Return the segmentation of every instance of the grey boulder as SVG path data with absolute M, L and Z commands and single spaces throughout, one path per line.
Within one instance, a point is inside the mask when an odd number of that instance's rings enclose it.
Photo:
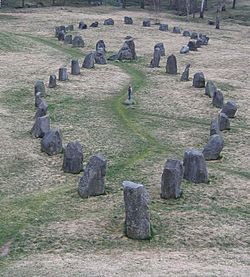
M 198 72 L 194 74 L 193 81 L 193 86 L 196 88 L 201 88 L 205 87 L 205 77 L 203 73 L 204 72 Z
M 32 137 L 36 138 L 40 138 L 44 137 L 44 136 L 50 129 L 50 119 L 48 115 L 47 115 L 45 116 L 44 116 L 36 118 L 36 119 L 31 131 Z
M 220 155 L 221 152 L 224 146 L 224 141 L 221 135 L 217 134 L 213 134 L 215 135 L 210 136 L 208 143 L 205 146 L 202 152 L 204 156 L 205 160 L 215 160 L 219 159 Z
M 237 111 L 237 106 L 235 102 L 230 100 L 231 101 L 229 101 L 225 104 L 223 105 L 222 110 L 221 112 L 225 114 L 230 118 L 234 118 Z
M 167 58 L 166 71 L 166 73 L 171 74 L 177 74 L 177 62 L 176 58 L 173 54 L 171 55 Z
M 218 90 L 216 90 L 213 95 L 212 102 L 213 106 L 217 107 L 218 108 L 222 108 L 224 103 L 224 97 L 222 92 Z
M 44 136 L 41 141 L 41 150 L 49 155 L 54 155 L 58 154 L 62 152 L 62 138 L 61 131 L 58 129 L 50 129 Z
M 95 56 L 95 54 L 93 53 L 89 53 L 91 54 L 86 55 L 83 62 L 82 67 L 88 69 L 94 68 Z
M 213 98 L 214 93 L 217 91 L 217 88 L 214 83 L 210 80 L 208 80 L 205 87 L 205 95 L 206 95 L 211 98 Z
M 81 170 L 82 172 L 83 166 L 83 148 L 79 141 L 76 141 L 68 143 L 64 150 L 63 167 L 63 171 L 67 173 L 71 173 L 76 174 L 80 173 Z

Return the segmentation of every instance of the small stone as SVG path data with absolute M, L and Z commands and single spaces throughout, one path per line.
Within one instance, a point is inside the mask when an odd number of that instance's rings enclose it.
M 205 78 L 203 72 L 197 72 L 199 73 L 195 73 L 193 79 L 193 86 L 196 88 L 201 88 L 205 87 Z
M 87 198 L 90 196 L 94 196 L 101 195 L 105 193 L 105 181 L 106 169 L 107 161 L 102 155 L 98 154 L 91 157 L 84 171 L 84 173 L 80 180 L 79 187 L 79 193 L 82 198 Z
M 157 43 L 154 47 L 154 49 L 159 48 L 160 50 L 161 56 L 165 56 L 165 51 L 164 44 L 162 43 Z
M 173 29 L 173 33 L 180 34 L 181 34 L 181 31 L 179 27 L 174 27 Z
M 166 71 L 166 73 L 171 74 L 177 74 L 177 63 L 176 58 L 173 54 L 171 55 L 167 58 Z
M 76 174 L 80 173 L 83 169 L 83 148 L 79 141 L 76 141 L 68 143 L 64 150 L 63 167 L 63 171 L 67 173 L 71 173 Z
M 72 35 L 66 35 L 64 40 L 64 44 L 72 44 Z
M 224 146 L 224 141 L 221 135 L 215 134 L 211 136 L 210 137 L 208 142 L 205 146 L 202 153 L 203 153 L 205 160 L 215 160 L 219 159 L 220 155 L 221 152 Z
M 50 75 L 49 79 L 49 83 L 48 87 L 51 88 L 55 88 L 57 84 L 56 83 L 56 75 Z
M 114 20 L 111 18 L 109 18 L 104 21 L 104 25 L 114 25 Z
M 119 51 L 117 55 L 118 60 L 135 60 L 136 58 L 135 45 L 133 39 L 130 39 L 125 41 L 122 47 Z
M 37 80 L 34 87 L 34 90 L 35 96 L 37 92 L 40 92 L 42 97 L 44 97 L 45 93 L 45 86 L 43 81 L 41 80 Z
M 50 129 L 44 136 L 41 141 L 41 150 L 49 155 L 54 155 L 58 154 L 62 152 L 62 142 L 61 131 L 58 129 Z
M 226 115 L 230 118 L 234 118 L 237 111 L 237 106 L 235 102 L 233 101 L 228 101 L 227 103 L 223 105 L 221 113 L 227 114 Z
M 133 38 L 129 39 L 124 42 L 127 44 L 131 51 L 132 55 L 132 59 L 135 60 L 137 58 L 135 48 L 135 44 Z
M 201 48 L 203 41 L 201 39 L 197 39 L 196 42 L 196 46 L 197 48 Z
M 188 46 L 190 51 L 197 51 L 197 49 L 196 42 L 194 41 L 189 41 L 188 45 L 186 46 Z
M 161 31 L 168 31 L 168 24 L 160 24 L 159 29 Z
M 188 37 L 192 36 L 191 35 L 189 31 L 186 30 L 183 32 L 183 36 Z
M 82 29 L 87 29 L 87 25 L 82 21 L 80 21 L 79 24 L 79 29 L 84 30 Z
M 36 138 L 40 138 L 44 137 L 44 136 L 50 129 L 50 119 L 48 115 L 47 115 L 45 116 L 44 116 L 36 118 L 36 119 L 31 131 L 32 137 Z
M 185 54 L 189 52 L 189 47 L 187 46 L 183 46 L 180 51 L 180 54 Z
M 131 17 L 125 16 L 124 19 L 124 23 L 127 24 L 133 24 L 133 19 Z
M 98 21 L 94 22 L 89 26 L 94 28 L 98 27 L 98 22 L 96 22 Z
M 71 74 L 74 75 L 79 75 L 80 73 L 80 68 L 78 60 L 72 60 L 71 63 Z
M 214 94 L 217 90 L 217 88 L 214 83 L 210 80 L 208 80 L 205 87 L 205 95 L 210 96 L 208 97 L 212 98 Z
M 211 120 L 210 129 L 210 136 L 217 134 L 220 135 L 220 130 L 219 125 L 218 118 L 215 118 Z
M 84 47 L 84 43 L 83 38 L 79 35 L 77 35 L 77 37 L 76 35 L 72 41 L 72 47 Z
M 226 130 L 230 130 L 230 121 L 227 115 L 223 113 L 220 113 L 218 117 L 218 119 L 219 127 L 220 131 Z
M 150 20 L 148 19 L 144 19 L 143 22 L 143 27 L 150 27 L 151 25 Z
M 145 239 L 149 239 L 151 236 L 150 216 L 149 211 L 149 196 L 146 190 L 142 184 L 138 184 L 128 181 L 123 181 L 123 189 L 125 209 L 125 233 L 129 238 L 142 240 Z
M 62 67 L 60 68 L 59 69 L 59 81 L 64 81 L 68 80 L 67 68 L 66 67 Z
M 191 65 L 189 64 L 187 65 L 186 66 L 181 76 L 181 79 L 179 80 L 184 81 L 189 81 L 189 70 Z
M 224 97 L 222 92 L 218 90 L 216 90 L 213 95 L 212 103 L 213 105 L 214 106 L 218 108 L 222 108 L 224 101 Z
M 35 119 L 39 117 L 45 116 L 47 112 L 48 109 L 48 105 L 44 99 L 41 99 L 40 103 L 36 111 L 35 118 Z
M 113 54 L 110 56 L 109 56 L 107 60 L 112 61 L 118 60 L 118 55 L 119 54 L 115 53 Z
M 94 68 L 95 56 L 95 54 L 93 53 L 89 53 L 91 54 L 86 55 L 84 61 L 82 65 L 83 68 L 85 68 L 89 69 Z
M 208 45 L 209 37 L 208 37 L 205 35 L 201 35 L 200 40 L 201 38 L 202 44 L 203 45 Z

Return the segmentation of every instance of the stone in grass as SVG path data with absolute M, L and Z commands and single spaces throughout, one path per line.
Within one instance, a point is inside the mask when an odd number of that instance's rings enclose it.
M 35 119 L 39 117 L 45 116 L 47 112 L 48 109 L 48 105 L 44 99 L 41 99 L 41 101 L 36 111 L 35 115 Z
M 143 22 L 143 27 L 150 27 L 151 25 L 151 23 L 149 19 L 144 19 Z
M 207 183 L 208 181 L 208 174 L 207 167 L 203 154 L 199 151 L 195 149 L 189 149 L 185 151 L 183 164 L 184 166 L 184 176 L 183 178 L 191 182 L 196 183 Z
M 167 58 L 166 71 L 166 73 L 171 74 L 177 74 L 177 63 L 176 58 L 173 54 L 171 55 Z
M 74 29 L 74 25 L 73 24 L 69 24 L 67 27 L 67 28 L 69 31 L 73 31 Z
M 208 80 L 205 87 L 205 95 L 210 96 L 208 97 L 212 98 L 215 92 L 216 90 L 217 92 L 217 88 L 214 83 L 210 80 Z
M 224 146 L 224 141 L 221 135 L 217 134 L 213 134 L 215 135 L 210 136 L 208 143 L 205 146 L 202 152 L 204 156 L 205 160 L 215 160 L 219 159 L 220 155 L 221 152 Z
M 48 115 L 47 115 L 45 116 L 44 116 L 36 118 L 36 119 L 31 131 L 32 137 L 36 138 L 40 138 L 44 137 L 44 136 L 50 129 L 50 119 Z
M 151 60 L 150 67 L 152 68 L 159 67 L 160 63 L 161 56 L 161 52 L 160 48 L 156 47 L 158 48 L 154 48 L 154 50 L 153 59 Z
M 204 42 L 200 39 L 197 39 L 196 42 L 196 47 L 198 48 L 202 48 L 200 47 L 204 44 L 201 44 Z
M 101 49 L 105 52 L 106 52 L 106 46 L 104 41 L 103 40 L 99 40 L 96 44 L 96 50 L 97 52 L 100 48 Z
M 220 135 L 220 130 L 219 125 L 218 118 L 215 118 L 211 120 L 210 129 L 210 136 L 217 134 Z
M 98 26 L 99 23 L 96 21 L 94 22 L 89 26 L 93 28 L 99 27 Z
M 72 41 L 72 47 L 84 47 L 84 41 L 82 37 L 83 36 L 78 35 L 74 37 Z
M 230 130 L 230 121 L 227 115 L 223 113 L 219 113 L 218 118 L 219 127 L 220 131 L 226 130 Z
M 222 92 L 218 90 L 216 90 L 213 95 L 212 103 L 213 105 L 214 106 L 218 108 L 222 108 L 224 103 L 224 97 Z
M 196 39 L 194 40 L 198 39 L 198 33 L 196 32 L 192 32 L 191 35 L 191 39 Z
M 95 54 L 93 53 L 89 53 L 91 54 L 86 55 L 82 65 L 83 68 L 89 69 L 94 68 L 95 56 Z
M 79 61 L 77 60 L 72 60 L 71 63 L 71 74 L 74 75 L 78 75 L 80 74 L 80 70 Z
M 189 41 L 188 45 L 186 46 L 188 46 L 190 51 L 197 51 L 197 49 L 196 42 L 194 41 Z
M 230 100 L 231 101 L 229 101 L 225 104 L 223 105 L 221 113 L 227 114 L 226 115 L 230 118 L 234 118 L 237 111 L 237 106 L 235 102 Z
M 161 179 L 161 198 L 167 199 L 172 198 L 176 199 L 177 198 L 181 196 L 181 183 L 183 176 L 183 171 L 184 171 L 182 162 L 178 160 L 168 159 L 165 164 Z
M 173 33 L 180 34 L 181 34 L 181 32 L 180 28 L 175 26 L 173 29 Z
M 58 38 L 57 36 L 58 40 L 59 41 L 64 41 L 65 39 L 65 33 L 63 30 L 58 33 Z
M 131 17 L 125 16 L 124 19 L 124 24 L 129 24 L 129 25 L 133 24 L 133 19 Z
M 149 239 L 151 236 L 151 227 L 150 222 L 149 205 L 150 201 L 149 196 L 145 188 L 142 184 L 139 184 L 128 181 L 124 181 L 122 185 L 123 185 L 123 190 L 125 209 L 125 232 L 127 237 L 140 240 Z
M 184 32 L 183 30 L 183 36 L 188 37 L 192 36 L 191 35 L 189 31 L 185 30 Z
M 82 29 L 87 29 L 87 25 L 82 21 L 80 21 L 79 24 L 79 29 L 84 30 Z
M 160 51 L 161 56 L 165 56 L 165 48 L 163 43 L 157 43 L 154 47 L 154 49 L 159 48 L 161 52 Z
M 168 31 L 168 24 L 160 24 L 159 29 L 161 31 Z
M 41 92 L 37 92 L 35 96 L 35 107 L 38 107 L 42 101 L 43 97 L 42 99 L 42 95 Z
M 134 40 L 135 39 L 131 38 L 125 41 L 125 42 L 128 46 L 131 51 L 132 55 L 132 59 L 135 60 L 137 57 L 135 49 L 135 45 Z
M 114 25 L 114 20 L 111 18 L 109 18 L 104 21 L 104 25 Z
M 56 129 L 50 129 L 44 136 L 41 141 L 41 150 L 49 155 L 54 155 L 58 154 L 62 152 L 62 137 L 61 132 L 59 129 L 55 128 Z
M 67 173 L 71 173 L 76 174 L 80 173 L 81 170 L 82 172 L 83 166 L 83 148 L 79 141 L 75 141 L 67 144 L 67 145 L 64 149 L 63 167 L 63 171 Z
M 99 49 L 95 52 L 95 62 L 96 64 L 100 64 L 102 65 L 107 64 L 106 57 L 105 58 L 105 53 L 101 48 Z
M 193 86 L 196 88 L 201 88 L 205 87 L 205 77 L 203 73 L 204 72 L 198 72 L 194 74 L 193 81 Z
M 119 51 L 117 55 L 117 59 L 121 61 L 124 60 L 133 60 L 133 55 L 131 50 L 126 42 L 125 42 L 122 47 Z
M 181 76 L 181 79 L 179 80 L 184 81 L 189 81 L 189 70 L 191 65 L 189 64 L 187 64 Z
M 50 75 L 49 80 L 49 82 L 48 87 L 51 88 L 55 88 L 57 84 L 56 83 L 56 75 L 52 74 L 54 75 Z
M 34 87 L 34 90 L 35 96 L 37 92 L 40 92 L 42 97 L 44 97 L 45 93 L 45 86 L 43 81 L 41 80 L 37 80 Z
M 180 51 L 180 54 L 185 54 L 189 52 L 189 47 L 187 46 L 183 46 Z
M 66 35 L 64 40 L 64 44 L 72 44 L 72 35 L 68 34 L 70 35 Z
M 67 68 L 66 67 L 62 67 L 60 68 L 59 69 L 59 81 L 64 81 L 68 80 Z
M 84 173 L 80 180 L 79 187 L 79 193 L 82 198 L 87 198 L 90 196 L 94 196 L 101 195 L 105 193 L 105 182 L 106 168 L 107 162 L 105 158 L 100 154 L 98 154 L 91 157 L 85 169 L 84 168 Z

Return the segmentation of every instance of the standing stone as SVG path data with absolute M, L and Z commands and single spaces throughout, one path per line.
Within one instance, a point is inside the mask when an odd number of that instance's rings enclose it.
M 82 29 L 87 29 L 87 25 L 82 21 L 80 21 L 79 24 L 79 29 L 84 30 Z
M 67 173 L 71 173 L 76 174 L 80 173 L 81 170 L 82 172 L 83 166 L 83 148 L 81 144 L 77 141 L 75 141 L 67 144 L 66 148 L 64 150 L 63 167 L 63 171 Z
M 158 43 L 154 46 L 154 50 L 155 48 L 159 48 L 161 52 L 161 56 L 165 56 L 165 51 L 164 44 L 162 43 Z
M 130 40 L 125 41 L 122 47 L 119 51 L 117 55 L 117 59 L 120 60 L 132 60 L 136 59 L 135 46 L 133 39 L 128 39 Z
M 159 29 L 161 31 L 168 31 L 168 24 L 160 24 Z
M 84 43 L 83 38 L 79 35 L 77 35 L 77 37 L 76 35 L 72 41 L 72 47 L 84 47 Z
M 205 160 L 215 160 L 219 159 L 220 155 L 221 152 L 224 146 L 224 141 L 221 135 L 215 134 L 211 136 L 210 137 L 208 142 L 205 146 L 202 153 L 203 153 Z
M 56 129 L 50 129 L 44 136 L 41 141 L 41 150 L 49 155 L 54 155 L 58 154 L 62 152 L 62 139 L 61 132 L 59 129 L 55 128 Z
M 217 134 L 220 135 L 220 130 L 219 125 L 218 118 L 215 118 L 211 120 L 210 129 L 210 136 Z
M 34 87 L 34 90 L 35 96 L 37 92 L 40 92 L 42 97 L 44 97 L 45 93 L 45 86 L 43 81 L 41 80 L 37 80 Z
M 150 27 L 151 25 L 150 20 L 148 19 L 144 19 L 143 22 L 143 27 Z
M 203 72 L 197 72 L 199 73 L 195 73 L 193 79 L 193 86 L 196 88 L 201 88 L 205 87 L 205 78 Z
M 96 22 L 98 21 L 94 22 L 89 26 L 94 28 L 98 27 L 98 22 Z
M 151 60 L 150 67 L 152 68 L 159 67 L 161 56 L 161 52 L 160 48 L 154 48 L 154 50 L 153 59 Z
M 132 55 L 132 59 L 135 60 L 137 56 L 136 55 L 135 48 L 135 44 L 133 38 L 131 38 L 125 41 L 126 45 L 127 44 L 131 51 Z
M 97 52 L 100 48 L 101 49 L 105 52 L 106 52 L 106 46 L 104 41 L 103 40 L 99 40 L 96 44 L 96 50 Z
M 194 41 L 189 41 L 188 45 L 186 46 L 188 46 L 190 51 L 197 51 L 197 49 L 196 42 Z
M 98 154 L 91 157 L 84 171 L 84 173 L 80 180 L 79 187 L 79 193 L 82 198 L 87 198 L 90 196 L 94 196 L 101 195 L 105 193 L 105 181 L 106 169 L 107 161 L 102 155 Z
M 218 117 L 219 127 L 220 131 L 226 130 L 230 130 L 230 123 L 229 119 L 227 115 L 223 113 L 220 113 Z
M 150 216 L 149 211 L 149 196 L 146 190 L 142 184 L 138 184 L 128 181 L 123 181 L 123 189 L 125 208 L 125 233 L 129 238 L 142 240 L 145 239 L 149 239 L 151 236 Z
M 35 107 L 38 107 L 42 101 L 43 98 L 42 97 L 41 92 L 37 92 L 35 96 Z
M 64 40 L 64 44 L 72 44 L 72 35 L 66 35 Z
M 104 25 L 114 25 L 114 20 L 111 18 L 109 18 L 104 21 Z
M 222 108 L 224 101 L 224 97 L 222 92 L 218 90 L 216 90 L 213 95 L 212 103 L 213 105 L 214 106 L 218 108 Z
M 181 31 L 179 27 L 174 27 L 173 29 L 173 33 L 180 34 L 181 34 Z
M 48 105 L 44 99 L 41 99 L 41 101 L 36 111 L 35 118 L 35 119 L 39 117 L 45 116 L 47 112 L 48 108 Z
M 69 24 L 67 27 L 69 31 L 73 31 L 74 29 L 74 25 L 73 24 Z
M 56 75 L 50 75 L 49 79 L 49 83 L 48 87 L 51 88 L 55 88 L 56 86 Z
M 31 131 L 32 137 L 36 138 L 40 138 L 44 137 L 44 136 L 50 129 L 50 119 L 48 115 L 47 115 L 45 116 L 44 116 L 36 118 L 36 119 Z
M 197 39 L 196 42 L 196 46 L 197 48 L 201 48 L 202 44 L 202 40 L 201 39 Z
M 59 69 L 59 81 L 64 81 L 68 80 L 67 68 L 66 67 L 62 67 L 60 68 Z
M 221 113 L 227 114 L 226 115 L 230 118 L 234 118 L 237 111 L 237 106 L 235 102 L 233 101 L 228 101 L 227 103 L 223 105 Z
M 94 66 L 95 57 L 94 53 L 89 53 L 91 54 L 86 55 L 82 65 L 83 69 L 84 68 L 90 69 L 95 67 Z
M 80 73 L 80 68 L 78 60 L 72 60 L 71 63 L 71 74 L 74 75 L 79 75 Z
M 133 19 L 131 17 L 125 16 L 124 19 L 124 23 L 127 24 L 133 24 Z
M 200 40 L 201 38 L 202 44 L 203 45 L 208 45 L 209 37 L 205 35 L 201 35 Z
M 177 74 L 177 63 L 176 58 L 173 54 L 171 55 L 167 58 L 166 71 L 166 73 L 171 74 Z
M 65 33 L 63 30 L 58 33 L 58 38 L 57 36 L 58 40 L 59 41 L 64 41 L 65 37 Z
M 107 64 L 106 57 L 105 58 L 105 53 L 102 49 L 98 49 L 95 53 L 95 62 L 96 64 L 100 64 L 102 65 Z
M 189 31 L 186 30 L 183 32 L 183 36 L 188 37 L 190 37 L 191 36 Z
M 180 51 L 180 54 L 185 54 L 189 52 L 189 47 L 187 46 L 183 46 Z
M 179 80 L 184 81 L 189 81 L 189 70 L 191 65 L 189 64 L 187 65 L 186 66 L 181 76 L 181 79 Z
M 207 167 L 203 154 L 199 151 L 195 149 L 189 149 L 185 151 L 183 164 L 184 166 L 184 179 L 194 183 L 207 183 L 208 181 L 208 174 Z
M 192 32 L 191 35 L 191 39 L 196 39 L 194 40 L 198 39 L 198 33 L 196 32 Z
M 167 199 L 172 198 L 176 199 L 177 198 L 181 196 L 181 183 L 183 176 L 183 171 L 184 171 L 182 162 L 178 160 L 168 159 L 165 164 L 161 179 L 161 198 Z
M 214 83 L 210 80 L 208 80 L 205 87 L 205 95 L 210 96 L 208 97 L 212 98 L 214 94 L 217 90 L 217 88 Z

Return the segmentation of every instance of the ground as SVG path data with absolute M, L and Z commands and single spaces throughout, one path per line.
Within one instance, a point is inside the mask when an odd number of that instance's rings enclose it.
M 142 28 L 142 20 L 146 17 L 157 18 L 146 11 L 123 11 L 117 8 L 104 7 L 82 8 L 65 8 L 55 7 L 4 12 L 0 14 L 0 61 L 1 65 L 0 102 L 0 172 L 1 176 L 0 195 L 0 276 L 167 276 L 247 276 L 250 269 L 249 248 L 250 120 L 249 109 L 250 31 L 243 20 L 223 20 L 219 31 L 206 24 L 206 19 L 187 22 L 170 14 L 160 14 L 156 17 L 163 23 L 168 23 L 170 30 L 174 26 L 207 34 L 210 38 L 209 45 L 187 55 L 179 54 L 180 47 L 188 43 L 188 38 L 169 32 L 160 32 L 155 24 L 148 28 Z M 40 139 L 31 139 L 30 130 L 34 121 L 34 82 L 40 78 L 48 85 L 49 74 L 57 74 L 59 66 L 67 66 L 70 72 L 70 60 L 77 57 L 82 64 L 84 56 L 95 49 L 95 43 L 100 39 L 104 40 L 109 54 L 118 51 L 128 34 L 134 37 L 138 58 L 136 62 L 111 62 L 107 65 L 97 65 L 93 70 L 81 69 L 81 76 L 69 76 L 69 82 L 59 82 L 56 89 L 46 88 L 45 98 L 48 103 L 52 126 L 62 130 L 64 144 L 77 139 L 84 145 L 84 165 L 92 154 L 100 152 L 107 157 L 106 195 L 84 199 L 80 198 L 77 192 L 80 176 L 62 173 L 62 154 L 50 157 L 40 151 Z M 193 184 L 183 181 L 183 198 L 167 201 L 160 198 L 160 180 L 164 163 L 167 158 L 183 158 L 184 151 L 188 148 L 202 149 L 208 139 L 211 118 L 216 117 L 219 111 L 204 94 L 204 89 L 192 88 L 192 76 L 199 71 L 203 71 L 207 80 L 213 80 L 224 94 L 225 100 L 236 100 L 238 107 L 237 116 L 231 120 L 231 130 L 223 133 L 225 144 L 220 161 L 208 162 L 209 184 Z M 141 241 L 130 240 L 124 234 L 124 209 L 121 185 L 124 180 L 143 183 L 149 192 L 151 200 L 150 209 L 153 234 L 151 240 Z M 54 35 L 54 27 L 63 24 L 74 24 L 76 33 L 81 34 L 85 41 L 84 49 L 73 49 L 57 41 Z M 159 42 L 164 42 L 167 56 L 173 53 L 177 57 L 178 75 L 172 76 L 165 73 L 166 56 L 161 59 L 160 68 L 149 69 L 154 45 Z M 133 107 L 127 107 L 122 104 L 127 96 L 127 87 L 130 82 L 133 86 L 136 103 Z M 77 30 L 79 20 L 83 20 L 89 25 L 96 20 L 100 22 L 100 27 L 95 29 Z M 180 76 L 187 62 L 191 64 L 189 82 L 179 82 Z M 133 16 L 134 25 L 123 25 L 124 15 Z M 102 21 L 111 16 L 115 22 L 115 26 L 103 26 Z M 242 8 L 246 11 L 249 7 L 249 3 Z

